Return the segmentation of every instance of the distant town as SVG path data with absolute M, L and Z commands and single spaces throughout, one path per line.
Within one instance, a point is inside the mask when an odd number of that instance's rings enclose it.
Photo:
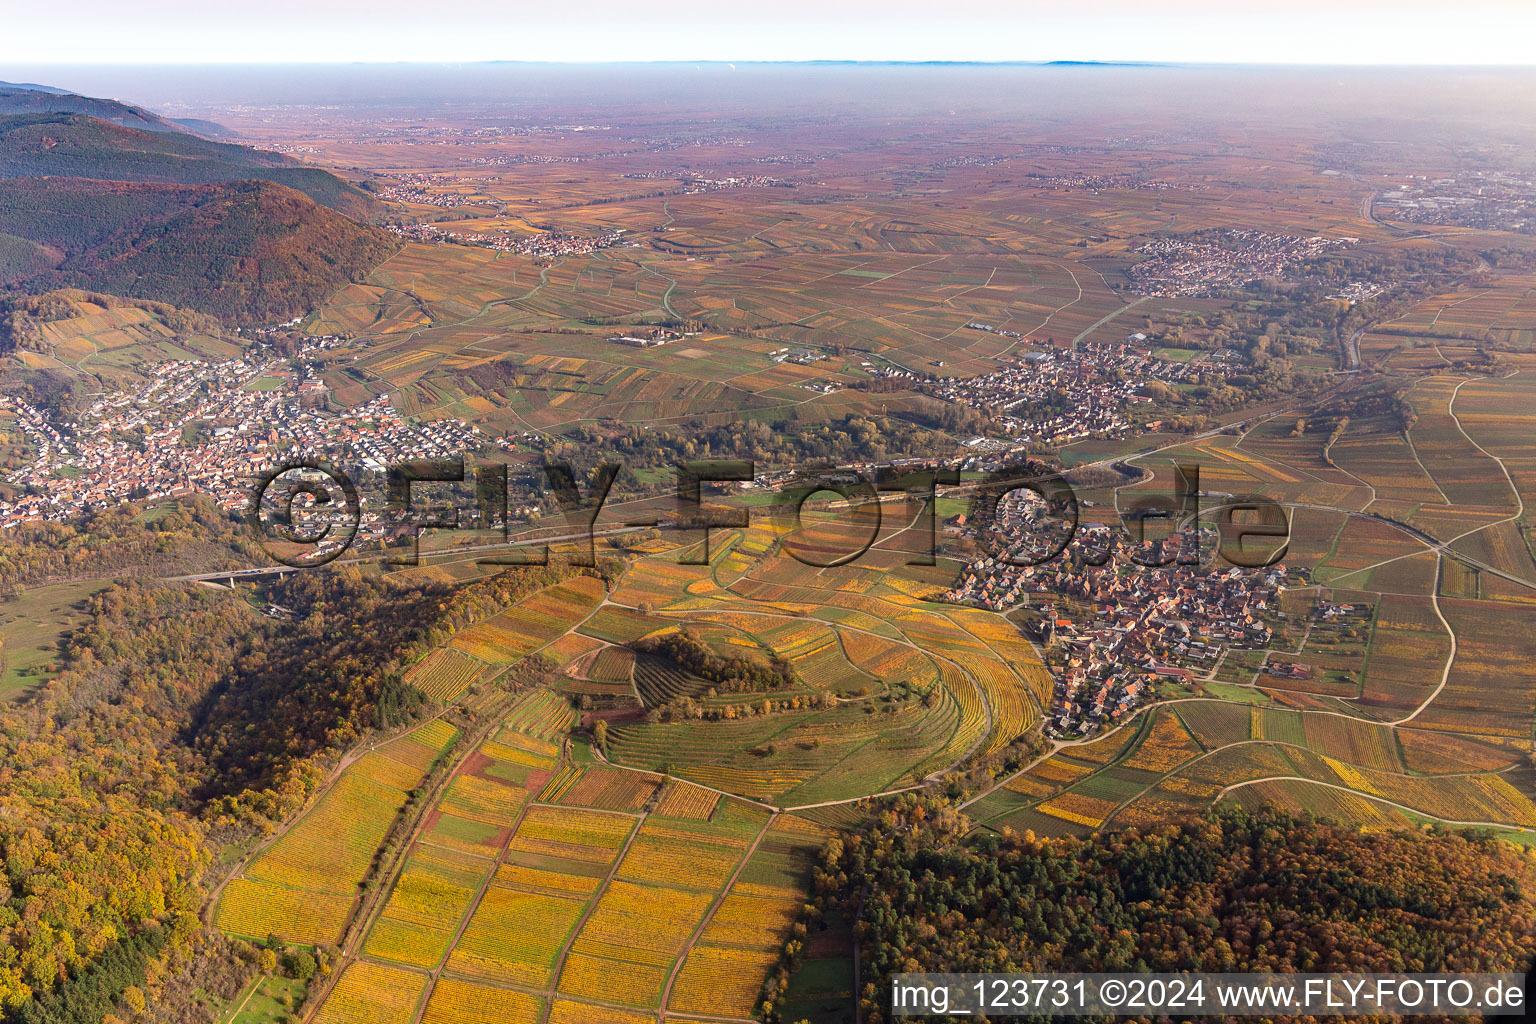
M 1061 443 L 1085 437 L 1119 435 L 1135 426 L 1127 412 L 1132 406 L 1153 401 L 1143 391 L 1150 380 L 1170 385 L 1192 381 L 1200 371 L 1190 364 L 1156 358 L 1145 344 L 1145 335 L 1133 334 L 1123 344 L 1083 343 L 1071 348 L 1039 348 L 1000 358 L 1001 368 L 974 377 L 925 379 L 913 371 L 891 366 L 866 366 L 867 371 L 878 377 L 910 380 L 923 393 L 990 414 L 1015 444 L 1035 442 Z M 1017 338 L 1018 334 L 973 321 L 968 328 Z
M 1354 245 L 1358 238 L 1299 237 L 1254 230 L 1228 229 L 1208 236 L 1156 238 L 1134 250 L 1147 258 L 1129 268 L 1135 294 L 1151 296 L 1201 296 L 1222 289 L 1240 287 L 1265 277 L 1284 278 L 1301 261 Z

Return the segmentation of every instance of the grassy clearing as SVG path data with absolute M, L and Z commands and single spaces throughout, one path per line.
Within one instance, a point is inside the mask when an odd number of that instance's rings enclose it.
M 8 700 L 24 694 L 52 676 L 45 666 L 57 659 L 60 641 L 85 619 L 81 607 L 86 598 L 107 586 L 104 581 L 79 581 L 30 589 L 16 600 L 0 604 L 0 638 L 3 642 L 3 671 L 0 675 L 0 700 Z

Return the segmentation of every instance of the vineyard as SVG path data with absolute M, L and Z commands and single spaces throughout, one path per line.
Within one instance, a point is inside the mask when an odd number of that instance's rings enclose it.
M 593 766 L 588 768 L 556 797 L 546 796 L 545 799 L 556 799 L 560 804 L 622 811 L 637 811 L 644 807 L 658 788 L 659 780 L 636 773 Z
M 412 668 L 405 676 L 405 681 L 419 688 L 430 697 L 450 703 L 472 684 L 483 679 L 494 671 L 491 665 L 451 648 L 436 650 Z
M 634 654 L 626 648 L 618 647 L 606 647 L 599 651 L 587 671 L 588 677 L 594 681 L 627 684 L 632 680 L 635 662 Z
M 494 884 L 486 890 L 458 944 L 449 955 L 448 966 L 453 972 L 529 988 L 546 987 L 562 946 L 582 912 L 584 900 L 525 891 L 514 887 Z
M 1121 763 L 1126 767 L 1162 774 L 1168 772 L 1202 752 L 1198 744 L 1190 734 L 1179 717 L 1170 711 L 1155 713 L 1151 730 L 1132 754 Z
M 242 875 L 228 883 L 213 918 L 218 927 L 232 933 L 256 937 L 277 934 L 293 942 L 335 942 L 377 851 L 406 801 L 406 792 L 420 783 L 432 758 L 440 755 L 458 735 L 454 729 L 435 722 L 362 757 L 338 779 L 293 828 L 247 865 Z
M 544 1007 L 542 999 L 511 989 L 478 983 L 449 976 L 439 981 L 432 993 L 421 1024 L 540 1024 Z
M 574 942 L 558 984 L 558 991 L 568 995 L 592 998 L 638 1008 L 656 1008 L 672 963 L 678 956 L 713 899 L 709 893 L 645 886 L 615 879 L 603 893 L 593 913 Z M 625 978 L 624 985 L 614 985 L 613 978 Z
M 557 584 L 519 603 L 514 607 L 458 633 L 451 642 L 451 647 L 462 654 L 492 665 L 506 664 L 557 639 L 595 608 L 604 595 L 602 580 L 583 576 Z
M 681 697 L 701 698 L 713 685 L 709 680 L 684 670 L 669 660 L 652 655 L 640 655 L 635 659 L 633 675 L 635 686 L 643 702 L 649 707 L 658 707 Z
M 720 799 L 719 794 L 684 782 L 674 782 L 667 787 L 654 812 L 658 817 L 709 821 Z
M 363 950 L 369 956 L 427 969 L 436 966 L 446 953 L 457 922 L 468 909 L 479 884 L 492 867 L 489 858 L 459 849 L 434 847 L 430 833 L 411 853 L 380 916 L 367 937 Z
M 410 1024 L 427 984 L 427 977 L 414 972 L 360 961 L 347 966 L 327 1000 L 314 1019 L 317 1024 Z
M 508 729 L 546 740 L 555 738 L 568 732 L 574 723 L 575 715 L 569 703 L 557 695 L 544 691 L 525 701 L 507 718 L 506 723 Z

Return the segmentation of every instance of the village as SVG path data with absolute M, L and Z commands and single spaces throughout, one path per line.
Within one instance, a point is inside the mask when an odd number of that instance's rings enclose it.
M 1206 186 L 1191 182 L 1175 182 L 1121 175 L 1085 174 L 1067 175 L 1029 175 L 1030 183 L 1057 188 L 1089 191 L 1095 193 L 1107 190 L 1154 191 L 1174 190 L 1179 191 L 1202 191 Z
M 1075 550 L 1048 557 L 1056 527 L 1046 503 L 1033 495 L 1015 491 L 983 529 L 1006 540 L 966 566 L 944 599 L 1017 615 L 1033 635 L 1055 682 L 1047 729 L 1054 736 L 1090 736 L 1155 699 L 1159 684 L 1190 684 L 1212 673 L 1230 650 L 1263 648 L 1270 642 L 1287 571 L 1283 565 L 1257 569 L 1202 565 L 1199 534 L 1188 530 L 1131 553 L 1116 528 L 1099 522 L 1079 530 Z M 975 536 L 979 524 L 958 515 L 960 529 Z
M 1061 443 L 1090 436 L 1115 436 L 1136 427 L 1128 412 L 1133 406 L 1153 402 L 1142 392 L 1147 382 L 1156 380 L 1169 385 L 1193 381 L 1199 371 L 1191 364 L 1157 359 L 1143 344 L 1145 335 L 1135 334 L 1121 344 L 1082 343 L 1072 348 L 1045 348 L 999 358 L 1000 368 L 975 377 L 922 379 L 914 372 L 897 367 L 866 365 L 866 371 L 880 377 L 911 379 L 923 393 L 987 413 L 1015 445 L 1034 443 Z M 984 323 L 970 323 L 970 329 L 1011 335 Z M 970 447 L 981 447 L 985 438 L 976 438 Z
M 385 395 L 337 413 L 326 409 L 326 387 L 313 367 L 299 360 L 244 358 L 215 362 L 176 360 L 146 368 L 148 379 L 133 388 L 95 400 L 76 420 L 64 420 L 17 397 L 9 400 L 17 425 L 34 452 L 31 463 L 9 474 L 5 481 L 20 493 L 0 501 L 0 527 L 11 528 L 28 521 L 69 519 L 88 509 L 109 508 L 128 501 L 145 502 L 193 492 L 207 494 L 231 512 L 247 507 L 253 481 L 263 471 L 290 458 L 323 459 L 362 475 L 384 473 L 390 465 L 412 458 L 455 458 L 491 445 L 478 428 L 450 418 L 408 426 Z M 382 536 L 387 526 L 376 515 L 365 517 L 363 533 Z
M 1136 247 L 1136 252 L 1148 258 L 1128 268 L 1135 294 L 1146 296 L 1201 296 L 1223 289 L 1238 288 L 1265 277 L 1283 278 L 1298 262 L 1356 244 L 1357 238 L 1298 237 L 1255 230 L 1226 229 L 1212 236 L 1160 237 Z
M 624 174 L 624 178 L 638 180 L 678 180 L 683 188 L 680 194 L 685 195 L 750 188 L 795 188 L 797 183 L 785 179 L 762 175 L 748 175 L 717 177 L 710 177 L 695 171 L 685 170 L 658 170 Z
M 382 200 L 432 206 L 448 209 L 477 205 L 486 205 L 489 201 L 482 193 L 479 197 L 449 190 L 457 183 L 445 175 L 416 173 L 412 174 L 379 174 L 388 183 L 376 189 L 375 195 Z
M 386 224 L 386 230 L 409 240 L 426 243 L 446 242 L 484 248 L 538 258 L 548 259 L 583 255 L 621 244 L 625 231 L 617 229 L 597 235 L 570 235 L 556 231 L 514 234 L 506 231 L 486 233 L 451 231 L 423 221 L 410 224 Z

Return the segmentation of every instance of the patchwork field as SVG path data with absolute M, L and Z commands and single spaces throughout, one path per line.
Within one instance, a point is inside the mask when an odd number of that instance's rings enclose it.
M 246 864 L 243 872 L 226 886 L 215 911 L 214 922 L 225 931 L 258 939 L 273 933 L 289 941 L 307 944 L 337 941 L 377 851 L 406 802 L 407 795 L 457 738 L 457 729 L 435 721 L 366 753 L 336 779 L 292 828 Z
M 461 761 L 422 820 L 355 954 L 349 956 L 317 1019 L 340 1022 L 374 1018 L 435 1021 L 651 1020 L 663 1006 L 681 1013 L 748 1014 L 803 901 L 811 861 L 831 830 L 794 816 L 779 815 L 689 783 L 573 760 L 565 736 L 573 722 L 564 699 L 542 691 L 520 700 L 501 726 Z M 330 941 L 315 929 L 287 934 L 295 941 Z

